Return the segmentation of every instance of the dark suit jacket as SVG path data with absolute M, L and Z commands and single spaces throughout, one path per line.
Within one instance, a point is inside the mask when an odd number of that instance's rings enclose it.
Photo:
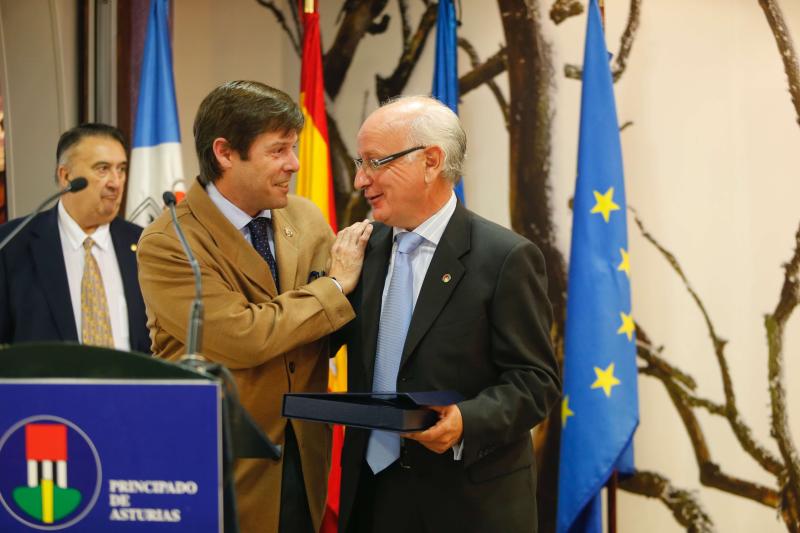
M 0 344 L 37 341 L 79 341 L 77 332 L 58 227 L 58 212 L 56 206 L 36 216 L 0 253 Z M 136 247 L 142 228 L 117 217 L 110 225 L 110 231 L 121 274 L 128 311 L 128 319 L 131 350 L 150 354 L 150 341 L 146 321 L 145 308 L 137 278 Z M 0 240 L 13 230 L 22 220 L 17 218 L 0 227 Z
M 561 394 L 557 365 L 549 340 L 552 312 L 547 297 L 544 259 L 538 248 L 523 237 L 471 213 L 459 204 L 448 224 L 429 267 L 413 312 L 396 384 L 399 391 L 457 390 L 467 399 L 458 405 L 463 416 L 464 442 L 462 461 L 454 461 L 451 450 L 439 455 L 410 440 L 404 440 L 400 462 L 414 472 L 415 485 L 404 490 L 422 512 L 428 531 L 536 531 L 535 465 L 530 429 L 543 420 Z M 382 294 L 392 246 L 392 228 L 377 223 L 368 245 L 361 280 L 351 297 L 358 318 L 343 332 L 348 342 L 348 369 L 349 391 L 371 391 Z M 348 427 L 342 457 L 343 472 L 339 531 L 345 531 L 353 508 L 361 468 L 370 468 L 364 463 L 369 431 Z M 404 512 L 399 501 L 398 513 Z

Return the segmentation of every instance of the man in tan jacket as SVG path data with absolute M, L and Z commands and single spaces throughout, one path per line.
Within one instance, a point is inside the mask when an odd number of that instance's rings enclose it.
M 288 194 L 290 177 L 300 168 L 294 150 L 304 119 L 296 103 L 280 91 L 257 82 L 236 81 L 218 87 L 202 101 L 193 125 L 201 173 L 176 212 L 202 272 L 205 315 L 202 356 L 230 368 L 236 379 L 242 404 L 274 442 L 285 446 L 281 460 L 243 459 L 235 464 L 235 481 L 240 528 L 244 533 L 273 532 L 318 532 L 323 514 L 330 454 L 330 433 L 326 425 L 286 420 L 280 416 L 283 393 L 326 390 L 329 350 L 327 336 L 355 317 L 346 296 L 356 285 L 371 226 L 365 221 L 340 231 L 336 238 L 319 210 L 310 201 Z M 146 304 L 153 354 L 174 361 L 184 355 L 189 311 L 194 294 L 194 279 L 168 213 L 164 213 L 144 231 L 138 247 L 139 279 Z

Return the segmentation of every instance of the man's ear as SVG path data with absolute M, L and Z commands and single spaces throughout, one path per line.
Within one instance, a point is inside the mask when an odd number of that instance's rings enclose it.
M 424 150 L 425 164 L 425 182 L 430 183 L 441 174 L 444 168 L 445 156 L 443 149 L 438 146 L 430 146 Z
M 235 153 L 230 144 L 225 138 L 220 137 L 213 140 L 212 147 L 213 151 L 219 165 L 222 170 L 230 169 L 233 163 L 232 159 Z
M 66 165 L 59 164 L 56 170 L 56 176 L 58 185 L 62 188 L 67 186 L 70 180 L 69 170 Z

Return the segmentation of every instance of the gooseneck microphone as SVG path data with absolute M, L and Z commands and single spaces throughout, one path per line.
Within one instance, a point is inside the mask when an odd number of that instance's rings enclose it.
M 204 310 L 202 299 L 202 282 L 199 266 L 187 241 L 177 218 L 175 207 L 177 197 L 170 191 L 165 191 L 162 196 L 165 205 L 169 208 L 175 229 L 193 272 L 195 284 L 195 297 L 192 303 L 187 331 L 186 354 L 183 359 L 201 359 L 203 319 Z
M 81 191 L 88 186 L 88 180 L 84 177 L 76 177 L 68 183 L 68 185 L 51 196 L 44 201 L 6 236 L 0 243 L 0 251 L 23 229 L 29 224 L 31 220 L 45 208 L 49 203 L 63 195 L 68 193 Z

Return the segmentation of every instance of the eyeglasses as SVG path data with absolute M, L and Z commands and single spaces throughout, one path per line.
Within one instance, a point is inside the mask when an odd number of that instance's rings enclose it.
M 380 158 L 367 159 L 366 162 L 369 169 L 374 171 L 387 164 L 403 156 L 418 150 L 425 149 L 426 146 L 421 145 L 411 148 Z M 356 158 L 354 161 L 357 171 L 361 169 L 365 161 L 361 158 Z

